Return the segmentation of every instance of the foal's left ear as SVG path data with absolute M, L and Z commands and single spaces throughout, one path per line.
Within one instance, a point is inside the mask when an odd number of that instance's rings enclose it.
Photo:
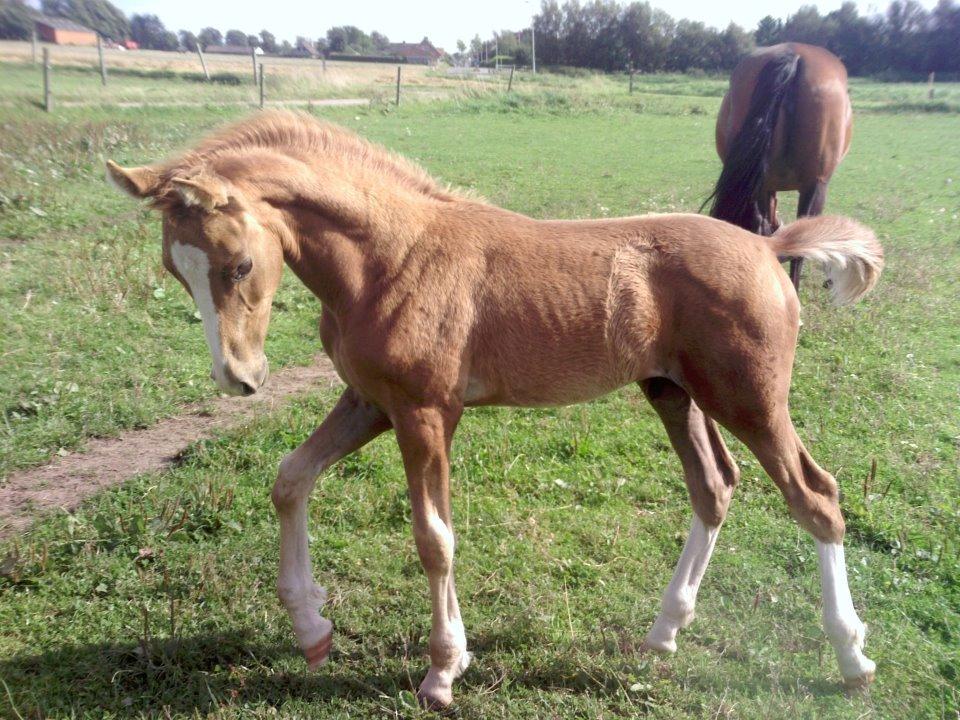
M 198 206 L 208 211 L 212 211 L 229 203 L 229 197 L 226 184 L 218 178 L 207 175 L 201 175 L 191 178 L 179 178 L 175 177 L 171 179 L 171 185 L 180 195 L 184 203 L 189 206 Z
M 160 177 L 158 173 L 148 166 L 125 168 L 120 166 L 112 160 L 107 160 L 106 164 L 108 179 L 120 189 L 137 198 L 144 198 L 155 195 L 160 187 Z

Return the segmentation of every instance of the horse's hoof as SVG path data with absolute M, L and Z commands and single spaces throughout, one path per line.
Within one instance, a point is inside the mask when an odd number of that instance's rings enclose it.
M 421 686 L 417 693 L 418 703 L 425 709 L 431 711 L 441 711 L 450 707 L 453 701 L 452 692 L 449 688 L 445 692 L 440 688 L 428 690 Z
M 640 653 L 653 653 L 665 655 L 671 655 L 676 653 L 677 649 L 677 645 L 675 640 L 656 640 L 648 637 L 642 643 L 640 649 Z
M 303 651 L 309 670 L 312 671 L 316 670 L 326 662 L 332 648 L 332 637 L 333 633 L 332 624 L 327 633 L 315 644 L 309 648 L 304 649 Z
M 865 658 L 867 661 L 868 665 L 861 674 L 851 677 L 844 677 L 844 686 L 847 691 L 853 693 L 859 692 L 865 690 L 875 679 L 875 664 Z

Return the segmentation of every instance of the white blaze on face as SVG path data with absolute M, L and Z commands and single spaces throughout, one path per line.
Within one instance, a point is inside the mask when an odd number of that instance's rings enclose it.
M 218 316 L 213 301 L 209 275 L 210 263 L 207 254 L 198 247 L 176 241 L 170 248 L 171 259 L 177 271 L 186 283 L 201 315 L 205 336 L 212 356 L 215 378 L 221 385 L 224 364 Z

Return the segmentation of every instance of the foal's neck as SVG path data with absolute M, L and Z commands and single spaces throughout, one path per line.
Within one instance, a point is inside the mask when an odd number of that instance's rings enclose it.
M 298 178 L 293 193 L 287 188 L 288 200 L 281 204 L 285 229 L 284 250 L 285 261 L 324 305 L 335 311 L 351 306 L 360 300 L 366 290 L 383 278 L 396 274 L 413 245 L 417 243 L 440 210 L 441 203 L 435 199 L 401 186 L 364 168 L 333 167 L 325 165 L 312 168 L 313 178 Z

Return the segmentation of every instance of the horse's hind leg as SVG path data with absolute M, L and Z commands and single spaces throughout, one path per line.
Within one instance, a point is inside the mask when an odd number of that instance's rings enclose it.
M 873 681 L 876 665 L 863 654 L 865 629 L 854 608 L 846 576 L 843 543 L 845 527 L 838 500 L 838 486 L 833 477 L 818 466 L 797 436 L 784 404 L 780 409 L 768 415 L 770 419 L 761 427 L 739 434 L 781 490 L 797 522 L 815 537 L 819 560 L 822 592 L 824 629 L 835 650 L 845 683 L 849 686 L 861 686 Z
M 825 206 L 827 190 L 827 182 L 817 181 L 816 183 L 801 190 L 798 203 L 797 217 L 818 216 L 822 213 Z M 799 291 L 799 287 L 803 258 L 792 258 L 790 265 L 790 278 L 794 285 L 795 289 Z
M 673 446 L 681 460 L 694 513 L 691 530 L 672 578 L 663 596 L 661 611 L 643 643 L 645 648 L 665 652 L 675 652 L 677 631 L 693 621 L 697 594 L 734 489 L 739 479 L 739 471 L 723 442 L 715 423 L 702 412 L 684 390 L 666 378 L 655 378 L 641 383 L 645 394 L 661 418 Z

